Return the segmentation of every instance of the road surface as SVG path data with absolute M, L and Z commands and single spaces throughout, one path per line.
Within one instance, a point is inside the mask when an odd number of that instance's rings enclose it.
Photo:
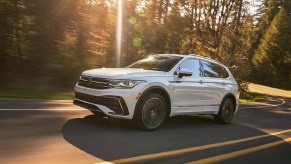
M 268 102 L 262 103 L 252 103 L 242 104 L 231 125 L 221 125 L 214 122 L 211 116 L 179 117 L 173 117 L 161 128 L 153 132 L 144 132 L 136 130 L 131 121 L 97 118 L 87 111 L 72 105 L 71 101 L 41 100 L 9 99 L 0 99 L 0 163 L 25 163 L 29 164 L 36 163 L 138 163 L 240 163 L 271 163 L 290 164 L 291 160 L 291 98 L 287 97 L 270 96 Z

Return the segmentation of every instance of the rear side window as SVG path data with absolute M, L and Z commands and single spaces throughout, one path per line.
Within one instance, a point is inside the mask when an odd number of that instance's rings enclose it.
M 224 67 L 212 62 L 204 61 L 202 61 L 203 69 L 203 71 L 204 77 L 208 77 L 221 78 L 225 78 L 229 77 L 229 75 L 227 71 Z
M 229 76 L 229 75 L 226 69 L 225 68 L 225 67 L 219 65 L 219 70 L 220 78 L 228 78 Z
M 189 70 L 192 71 L 192 77 L 201 77 L 201 70 L 200 61 L 197 59 L 187 59 L 180 65 L 180 69 L 184 68 Z

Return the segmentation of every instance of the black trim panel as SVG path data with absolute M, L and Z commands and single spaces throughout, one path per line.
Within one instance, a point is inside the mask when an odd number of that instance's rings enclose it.
M 103 113 L 97 106 L 87 103 L 77 100 L 75 100 L 74 99 L 73 104 L 79 106 L 83 108 L 85 108 L 91 111 L 92 112 L 98 112 Z
M 220 104 L 210 104 L 206 105 L 200 104 L 202 105 L 196 105 L 182 106 L 177 106 L 180 107 L 189 107 L 202 106 L 220 106 Z
M 80 100 L 85 101 L 90 103 L 102 105 L 107 107 L 113 111 L 117 114 L 128 115 L 129 113 L 127 106 L 123 98 L 119 96 L 95 96 L 78 92 L 75 92 L 75 98 Z

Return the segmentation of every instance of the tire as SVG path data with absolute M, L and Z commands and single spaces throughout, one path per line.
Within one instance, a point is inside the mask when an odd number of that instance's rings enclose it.
M 159 94 L 153 93 L 149 93 L 142 98 L 140 103 L 138 103 L 137 110 L 134 119 L 138 128 L 147 131 L 152 131 L 158 129 L 164 122 L 167 116 L 167 105 L 165 99 Z
M 233 100 L 231 98 L 227 98 L 223 100 L 220 106 L 220 107 L 219 111 L 217 115 L 215 115 L 215 120 L 219 123 L 223 124 L 227 124 L 231 123 L 234 113 L 235 107 Z

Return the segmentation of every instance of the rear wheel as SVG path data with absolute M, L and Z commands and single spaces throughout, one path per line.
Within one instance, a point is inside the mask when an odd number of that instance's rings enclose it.
M 220 109 L 218 115 L 215 115 L 215 119 L 220 123 L 224 124 L 228 124 L 231 123 L 233 117 L 234 111 L 235 109 L 233 100 L 230 98 L 226 98 L 222 103 L 220 106 Z
M 164 99 L 161 95 L 154 93 L 150 93 L 143 98 L 137 109 L 137 114 L 136 112 L 135 120 L 139 128 L 143 129 L 144 130 L 149 130 L 147 131 L 155 130 L 160 127 L 165 120 L 166 119 L 167 109 L 167 105 Z

